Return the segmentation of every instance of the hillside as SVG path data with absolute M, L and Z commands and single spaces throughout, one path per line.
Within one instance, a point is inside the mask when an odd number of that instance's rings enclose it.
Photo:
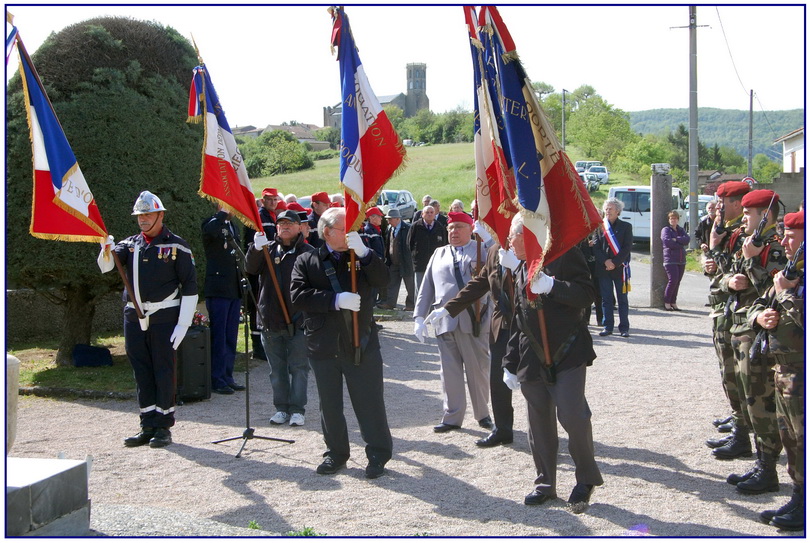
M 749 115 L 748 111 L 711 108 L 698 108 L 698 130 L 700 141 L 709 148 L 715 144 L 733 148 L 744 157 L 748 157 L 748 135 Z M 753 119 L 753 149 L 754 155 L 762 153 L 775 160 L 781 160 L 781 146 L 772 144 L 774 140 L 804 125 L 804 109 L 782 111 L 754 112 Z M 631 128 L 634 132 L 645 134 L 665 134 L 677 129 L 678 125 L 682 124 L 688 128 L 689 122 L 689 113 L 687 108 L 681 109 L 659 109 L 634 112 L 629 112 Z

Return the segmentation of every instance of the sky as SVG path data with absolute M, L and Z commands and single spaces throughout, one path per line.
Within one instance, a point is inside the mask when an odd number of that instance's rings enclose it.
M 93 17 L 111 15 L 159 22 L 196 41 L 232 127 L 250 125 L 260 127 L 290 121 L 323 125 L 323 107 L 340 102 L 338 63 L 330 52 L 331 19 L 325 6 L 244 5 L 240 6 L 187 5 L 179 6 L 141 5 L 46 6 L 5 4 L 29 52 L 33 53 L 50 33 Z M 499 8 L 531 80 L 549 83 L 558 92 L 589 84 L 609 103 L 627 112 L 659 108 L 689 108 L 689 51 L 688 6 L 651 5 L 613 6 L 595 5 L 543 6 L 506 5 Z M 748 110 L 750 89 L 755 91 L 754 111 L 804 108 L 806 91 L 805 6 L 741 6 L 722 5 L 697 7 L 697 34 L 698 107 Z M 345 5 L 364 69 L 377 96 L 405 93 L 407 63 L 427 64 L 427 93 L 433 113 L 472 108 L 472 64 L 461 6 L 393 5 L 377 6 Z M 17 60 L 11 60 L 6 79 L 17 67 Z

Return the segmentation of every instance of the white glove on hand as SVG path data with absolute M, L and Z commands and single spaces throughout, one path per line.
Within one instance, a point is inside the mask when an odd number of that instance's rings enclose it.
M 358 259 L 364 258 L 368 253 L 370 249 L 366 247 L 361 238 L 358 232 L 351 232 L 346 235 L 348 248 L 354 251 Z
M 187 332 L 188 328 L 191 326 L 196 309 L 198 297 L 195 293 L 195 295 L 185 296 L 181 297 L 180 314 L 177 323 L 170 338 L 172 342 L 174 351 L 178 349 Z
M 530 290 L 535 294 L 545 294 L 549 293 L 552 289 L 554 283 L 554 279 L 542 272 L 540 272 L 536 279 L 533 280 L 530 286 Z
M 500 248 L 498 252 L 499 254 L 499 263 L 504 267 L 509 269 L 514 272 L 520 264 L 520 261 L 515 254 L 511 249 L 507 250 Z
M 506 369 L 504 369 L 503 381 L 507 386 L 510 390 L 514 391 L 520 389 L 520 384 L 516 375 L 511 373 Z
M 102 273 L 106 273 L 112 270 L 115 266 L 113 257 L 111 252 L 115 244 L 114 239 L 112 235 L 108 235 L 107 239 L 101 243 L 101 250 L 97 259 L 97 263 Z
M 427 327 L 425 323 L 425 319 L 421 317 L 416 317 L 414 325 L 414 334 L 421 343 L 425 343 L 425 339 L 427 338 L 428 331 Z
M 488 243 L 492 238 L 488 231 L 482 222 L 479 220 L 474 223 L 473 232 L 474 234 L 478 234 L 480 236 L 483 243 Z
M 359 294 L 350 292 L 342 292 L 337 294 L 337 301 L 338 307 L 342 309 L 346 309 L 355 312 L 359 312 L 361 304 L 361 298 Z
M 424 325 L 431 324 L 435 326 L 434 322 L 450 315 L 444 307 L 431 311 L 424 320 Z
M 270 240 L 269 240 L 264 232 L 257 232 L 254 236 L 254 240 L 253 242 L 255 250 L 262 250 L 262 248 L 270 244 Z

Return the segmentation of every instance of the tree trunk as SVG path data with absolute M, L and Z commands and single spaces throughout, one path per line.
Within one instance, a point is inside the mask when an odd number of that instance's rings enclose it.
M 96 302 L 87 285 L 80 285 L 76 287 L 63 289 L 65 299 L 62 336 L 56 357 L 56 365 L 73 365 L 72 354 L 75 344 L 89 344 L 91 339 L 92 323 L 96 307 Z

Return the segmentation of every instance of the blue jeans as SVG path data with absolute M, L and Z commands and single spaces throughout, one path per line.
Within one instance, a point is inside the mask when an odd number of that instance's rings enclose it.
M 262 334 L 262 343 L 272 370 L 270 377 L 273 393 L 273 401 L 277 411 L 282 411 L 290 414 L 297 413 L 304 414 L 307 401 L 307 388 L 309 365 L 303 331 L 296 329 L 294 337 L 289 337 L 286 331 L 268 331 Z
M 599 276 L 599 282 L 600 292 L 602 299 L 602 309 L 603 315 L 602 324 L 606 330 L 613 331 L 614 327 L 614 303 L 618 299 L 619 325 L 619 332 L 629 332 L 629 324 L 628 315 L 629 309 L 627 293 L 622 293 L 622 281 L 621 277 L 614 279 L 608 276 Z
M 239 320 L 241 305 L 241 301 L 238 297 L 234 299 L 215 297 L 206 297 L 206 305 L 209 314 L 211 338 L 211 375 L 213 388 L 222 388 L 234 383 L 233 373 L 236 354 Z

